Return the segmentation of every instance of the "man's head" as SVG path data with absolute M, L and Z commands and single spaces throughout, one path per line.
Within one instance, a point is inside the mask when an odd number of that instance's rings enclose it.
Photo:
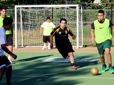
M 3 23 L 3 27 L 5 27 L 5 30 L 9 30 L 11 28 L 13 20 L 12 18 L 6 17 L 5 19 L 4 17 Z
M 104 19 L 105 15 L 103 10 L 99 10 L 98 13 L 98 20 L 101 21 Z
M 61 18 L 60 21 L 60 27 L 65 28 L 67 23 L 67 20 L 65 18 Z
M 3 6 L 1 6 L 0 9 L 1 16 L 5 16 L 6 14 L 6 8 Z
M 47 17 L 46 21 L 49 23 L 51 21 L 50 17 Z

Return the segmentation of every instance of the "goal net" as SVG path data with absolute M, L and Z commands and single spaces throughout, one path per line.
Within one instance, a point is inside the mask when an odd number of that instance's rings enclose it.
M 81 6 L 77 4 L 70 5 L 66 4 L 68 5 L 15 5 L 15 48 L 22 46 L 35 46 L 33 47 L 39 46 L 43 46 L 43 35 L 44 34 L 40 33 L 40 27 L 43 22 L 45 22 L 47 17 L 50 17 L 52 22 L 54 23 L 56 27 L 59 26 L 59 22 L 60 18 L 66 18 L 67 20 L 67 27 L 71 29 L 75 35 L 76 36 L 76 40 L 73 40 L 71 36 L 69 36 L 70 41 L 72 44 L 72 46 L 74 46 L 78 48 L 83 47 L 83 29 L 82 12 L 82 8 Z M 55 41 L 53 41 L 53 45 L 55 45 Z M 53 40 L 55 40 L 54 38 Z

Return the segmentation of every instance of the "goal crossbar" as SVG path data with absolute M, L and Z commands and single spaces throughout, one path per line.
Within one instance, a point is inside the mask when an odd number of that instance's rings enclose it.
M 17 48 L 17 8 L 20 8 L 21 11 L 22 6 L 23 7 L 32 7 L 30 8 L 35 7 L 40 7 L 38 8 L 43 7 L 50 8 L 54 7 L 52 8 L 56 7 L 57 8 L 64 7 L 68 8 L 66 7 L 76 7 L 77 15 L 76 13 L 77 17 L 76 22 L 77 23 L 76 27 L 77 27 L 76 31 L 77 29 L 77 36 L 76 34 L 77 38 L 76 40 L 77 44 L 77 49 L 81 47 L 83 47 L 83 41 L 81 46 L 80 47 L 79 42 L 79 6 L 81 5 L 77 4 L 65 4 L 67 5 L 62 4 L 60 5 L 15 5 L 15 48 Z M 20 11 L 20 22 L 21 21 L 22 21 L 22 16 Z M 21 25 L 20 24 L 22 30 L 22 22 Z M 81 10 L 81 14 L 82 14 L 82 8 Z M 82 37 L 82 42 L 83 40 L 83 35 Z M 80 24 L 82 25 L 82 23 Z M 21 40 L 23 41 L 23 39 Z M 81 15 L 81 16 L 82 16 L 83 15 Z M 82 27 L 83 27 L 84 26 L 82 26 Z M 82 29 L 82 28 L 81 27 L 81 29 Z M 24 42 L 22 42 L 22 43 L 23 43 Z M 22 44 L 22 46 L 23 46 L 23 45 Z

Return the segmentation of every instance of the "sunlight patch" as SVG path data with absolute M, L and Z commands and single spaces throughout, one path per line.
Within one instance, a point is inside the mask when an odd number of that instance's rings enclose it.
M 70 62 L 70 58 L 66 59 L 65 59 L 61 57 L 54 57 L 41 61 L 44 62 Z M 75 62 L 92 62 L 100 60 L 98 59 L 100 58 L 92 58 L 80 57 L 74 57 Z

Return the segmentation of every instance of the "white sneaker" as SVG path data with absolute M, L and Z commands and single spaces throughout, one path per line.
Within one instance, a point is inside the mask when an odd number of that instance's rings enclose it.
M 43 47 L 42 50 L 46 49 L 46 47 Z
M 9 59 L 10 63 L 15 64 L 15 62 L 11 60 L 10 61 Z
M 52 48 L 48 47 L 48 51 L 49 50 Z

